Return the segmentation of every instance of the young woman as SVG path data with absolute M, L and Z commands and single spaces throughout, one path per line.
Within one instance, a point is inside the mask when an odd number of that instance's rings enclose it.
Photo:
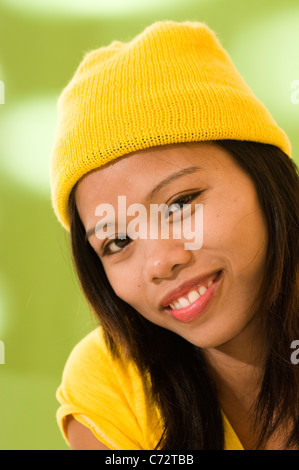
M 53 207 L 62 225 L 70 231 L 74 262 L 83 291 L 99 320 L 99 326 L 78 344 L 70 355 L 57 396 L 59 401 L 58 420 L 65 438 L 73 449 L 155 449 L 178 450 L 215 449 L 299 449 L 299 367 L 291 361 L 293 341 L 299 339 L 298 264 L 299 184 L 287 137 L 243 81 L 212 31 L 202 23 L 162 21 L 151 25 L 129 43 L 114 42 L 110 45 L 87 54 L 59 100 L 60 120 L 52 160 L 52 185 Z M 153 227 L 152 208 L 163 207 L 161 216 Z M 136 221 L 136 207 L 143 216 Z M 165 222 L 169 230 L 165 237 Z

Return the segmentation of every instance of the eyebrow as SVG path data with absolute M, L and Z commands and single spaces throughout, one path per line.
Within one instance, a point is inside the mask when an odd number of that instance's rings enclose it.
M 201 168 L 197 166 L 192 166 L 170 175 L 169 176 L 158 183 L 145 198 L 145 201 L 148 201 L 152 199 L 161 189 L 175 180 L 180 178 L 188 174 L 191 174 L 202 169 L 203 168 Z M 98 230 L 113 224 L 107 223 L 109 224 L 105 223 L 106 224 L 99 225 L 87 231 L 85 235 L 85 241 L 87 241 L 90 237 L 92 235 L 96 233 L 96 229 Z
M 193 166 L 184 169 L 169 176 L 157 184 L 151 192 L 146 196 L 145 200 L 147 201 L 153 198 L 162 188 L 163 187 L 169 184 L 175 180 L 187 174 L 191 174 L 199 170 L 201 170 L 201 168 L 197 166 Z

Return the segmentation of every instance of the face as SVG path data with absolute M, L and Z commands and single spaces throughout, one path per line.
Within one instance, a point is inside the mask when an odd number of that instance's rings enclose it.
M 238 165 L 228 152 L 213 143 L 199 143 L 176 144 L 148 149 L 131 154 L 85 176 L 79 183 L 76 190 L 76 202 L 79 214 L 86 231 L 89 235 L 89 242 L 99 257 L 112 287 L 117 295 L 150 321 L 174 332 L 200 348 L 211 348 L 231 343 L 247 331 L 251 331 L 257 315 L 257 305 L 253 306 L 263 277 L 267 244 L 267 229 L 254 186 L 250 178 Z M 132 217 L 126 213 L 126 226 L 118 232 L 118 215 L 123 216 L 123 212 L 118 214 L 119 195 L 125 196 L 126 208 L 132 204 L 142 204 L 149 215 L 153 204 L 164 204 L 176 210 L 168 218 L 170 230 L 168 238 L 150 236 L 148 223 L 147 236 L 130 238 L 127 229 Z M 183 221 L 186 208 L 188 203 L 190 227 L 198 227 L 200 220 L 203 239 L 201 245 L 186 249 L 186 231 L 181 230 L 181 237 L 174 236 L 174 226 L 179 214 Z M 100 239 L 94 231 L 101 218 L 95 209 L 103 204 L 107 204 L 114 209 L 116 227 L 108 230 L 106 239 Z M 195 208 L 201 208 L 202 219 L 197 219 L 198 212 Z

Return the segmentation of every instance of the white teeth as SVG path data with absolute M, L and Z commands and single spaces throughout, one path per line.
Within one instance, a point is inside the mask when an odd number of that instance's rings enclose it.
M 190 303 L 186 298 L 182 297 L 178 299 L 178 301 L 180 304 L 181 308 L 182 308 L 186 307 L 190 305 Z
M 179 301 L 179 299 L 175 301 L 170 304 L 170 307 L 173 309 L 179 309 L 185 307 L 183 306 L 187 306 L 188 305 L 183 305 L 183 302 L 182 305 Z M 190 303 L 187 300 L 189 306 Z M 182 299 L 185 300 L 187 299 Z
M 191 291 L 188 295 L 188 299 L 190 303 L 192 303 L 197 300 L 200 296 L 200 294 L 196 291 L 195 290 Z
M 200 286 L 199 291 L 200 295 L 203 295 L 207 290 L 208 289 L 204 286 Z
M 211 279 L 208 283 L 208 287 L 207 288 L 204 286 L 200 286 L 198 290 L 194 290 L 190 291 L 188 295 L 188 299 L 184 298 L 186 297 L 181 297 L 179 298 L 175 301 L 170 304 L 171 309 L 178 309 L 183 308 L 188 306 L 197 300 L 200 296 L 204 295 L 208 288 L 214 283 Z

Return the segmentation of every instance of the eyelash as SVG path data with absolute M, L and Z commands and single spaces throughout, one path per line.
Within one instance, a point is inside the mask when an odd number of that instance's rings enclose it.
M 123 237 L 117 237 L 116 235 L 115 239 L 112 240 L 103 247 L 102 252 L 102 256 L 110 256 L 120 252 L 130 244 L 132 240 L 127 236 Z M 198 196 L 204 192 L 204 190 L 201 190 L 194 193 L 190 193 L 185 195 L 180 196 L 169 205 L 169 208 L 177 203 L 179 206 L 179 202 L 184 201 L 182 204 L 185 205 L 190 203 L 191 202 Z M 110 248 L 111 250 L 111 245 L 117 241 L 123 242 L 127 239 L 131 241 L 128 243 L 123 247 L 118 250 L 113 252 L 109 252 Z
M 123 250 L 130 242 L 124 247 L 122 247 L 118 250 L 114 252 L 109 252 L 110 249 L 111 251 L 111 245 L 117 241 L 122 242 L 126 241 L 127 239 L 131 241 L 132 241 L 128 236 L 124 237 L 117 237 L 116 235 L 115 239 L 112 240 L 103 247 L 102 255 L 105 256 L 105 255 L 109 255 L 109 256 L 119 252 Z
M 181 196 L 169 205 L 169 208 L 174 205 L 179 205 L 180 201 L 185 201 L 181 204 L 185 205 L 188 204 L 194 200 L 197 196 L 203 192 L 204 191 L 199 191 L 195 193 L 188 194 Z

